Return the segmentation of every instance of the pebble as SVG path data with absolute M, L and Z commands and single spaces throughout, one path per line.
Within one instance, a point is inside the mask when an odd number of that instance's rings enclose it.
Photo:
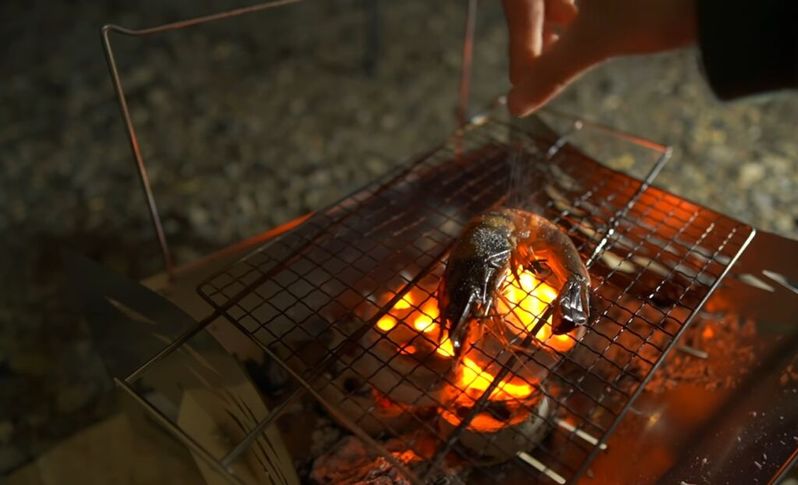
M 742 188 L 747 189 L 761 181 L 765 176 L 765 166 L 760 163 L 745 163 L 740 169 L 737 184 Z
M 201 207 L 194 205 L 189 208 L 188 211 L 189 219 L 194 227 L 202 227 L 206 226 L 210 218 L 210 217 L 207 211 Z

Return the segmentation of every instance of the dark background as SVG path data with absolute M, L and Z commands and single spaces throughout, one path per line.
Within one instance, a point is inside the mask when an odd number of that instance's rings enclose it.
M 366 0 L 315 2 L 143 40 L 114 38 L 123 78 L 170 242 L 183 263 L 333 201 L 443 138 L 453 126 L 465 2 L 408 0 L 381 3 L 380 46 L 374 71 L 369 74 L 363 63 L 368 50 Z M 66 294 L 58 250 L 66 245 L 134 279 L 160 271 L 161 265 L 101 49 L 99 27 L 108 22 L 136 28 L 218 11 L 241 3 L 200 1 L 93 2 L 80 0 L 55 2 L 0 2 L 0 174 L 0 458 L 0 473 L 18 466 L 57 441 L 106 414 L 114 405 L 106 375 L 93 350 L 88 332 Z M 657 181 L 662 187 L 757 226 L 791 237 L 798 236 L 795 207 L 798 196 L 797 96 L 773 95 L 726 104 L 717 103 L 703 80 L 696 52 L 688 50 L 651 57 L 613 61 L 589 73 L 553 104 L 558 108 L 672 145 L 676 154 Z M 479 19 L 474 74 L 474 104 L 484 103 L 506 90 L 506 32 L 497 2 L 485 2 Z

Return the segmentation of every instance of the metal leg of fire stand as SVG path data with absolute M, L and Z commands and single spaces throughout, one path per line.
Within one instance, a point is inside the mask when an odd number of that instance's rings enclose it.
M 460 74 L 457 114 L 458 122 L 461 126 L 467 123 L 470 113 L 470 86 L 473 56 L 473 50 L 477 10 L 477 0 L 468 0 L 463 41 L 461 69 Z
M 141 150 L 136 130 L 131 118 L 123 85 L 109 36 L 112 32 L 131 37 L 141 37 L 168 32 L 230 18 L 299 2 L 300 0 L 274 0 L 259 4 L 230 10 L 209 15 L 161 25 L 155 27 L 142 29 L 132 29 L 110 24 L 104 25 L 101 29 L 101 36 L 105 55 L 115 92 L 118 102 L 141 185 L 144 192 L 151 220 L 161 251 L 165 269 L 170 278 L 174 277 L 174 263 L 165 234 L 162 221 L 156 204 L 149 177 Z
M 364 68 L 368 76 L 374 76 L 376 72 L 379 55 L 381 48 L 381 27 L 380 0 L 365 0 L 366 25 L 365 36 Z

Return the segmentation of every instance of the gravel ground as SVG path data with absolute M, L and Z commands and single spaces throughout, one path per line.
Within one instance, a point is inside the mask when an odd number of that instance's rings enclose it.
M 379 63 L 371 76 L 365 70 L 365 18 L 362 0 L 313 3 L 144 41 L 117 39 L 118 57 L 169 238 L 179 260 L 184 262 L 325 204 L 362 185 L 405 158 L 441 139 L 452 128 L 463 12 L 461 2 L 408 0 L 384 5 Z M 217 10 L 225 5 L 210 0 L 97 4 L 82 0 L 45 5 L 4 1 L 0 7 L 0 38 L 9 50 L 0 60 L 3 74 L 0 95 L 0 156 L 4 168 L 0 183 L 1 277 L 0 297 L 0 474 L 109 411 L 108 385 L 85 328 L 64 295 L 58 248 L 68 245 L 135 279 L 159 270 L 160 264 L 102 55 L 97 28 L 107 20 L 135 28 Z M 556 107 L 672 145 L 676 155 L 657 180 L 661 186 L 759 227 L 792 237 L 798 236 L 796 219 L 798 140 L 794 137 L 798 96 L 779 95 L 720 105 L 703 82 L 694 52 L 686 51 L 649 58 L 613 61 L 589 73 L 554 103 Z M 490 5 L 480 19 L 474 78 L 475 104 L 483 103 L 506 89 L 506 34 L 498 7 Z

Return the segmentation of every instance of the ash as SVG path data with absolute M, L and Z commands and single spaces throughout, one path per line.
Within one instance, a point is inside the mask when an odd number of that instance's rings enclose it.
M 362 441 L 353 436 L 348 436 L 337 443 L 333 449 L 315 460 L 310 476 L 313 481 L 319 484 L 333 484 L 406 485 L 411 485 L 411 482 L 407 479 L 383 456 L 375 456 Z
M 312 433 L 311 440 L 310 455 L 313 459 L 330 451 L 333 447 L 341 438 L 343 433 L 342 429 L 337 426 L 330 420 L 321 416 L 317 421 Z
M 674 350 L 663 364 L 654 374 L 646 388 L 648 392 L 663 393 L 681 384 L 703 385 L 708 391 L 734 388 L 746 375 L 755 359 L 756 326 L 752 320 L 741 320 L 739 316 L 732 314 L 712 317 L 699 316 L 691 327 L 687 330 L 680 343 L 708 353 L 708 358 L 704 359 Z
M 410 481 L 388 460 L 355 436 L 349 435 L 338 441 L 332 449 L 315 459 L 309 478 L 315 483 L 322 485 L 340 484 L 345 485 L 412 485 Z M 416 468 L 421 473 L 425 459 L 405 447 L 406 439 L 395 438 L 381 443 L 393 456 L 398 461 L 412 471 Z M 448 467 L 445 471 L 429 479 L 428 483 L 440 485 L 452 482 L 452 476 L 457 475 L 459 480 L 465 480 L 466 474 L 462 469 Z

